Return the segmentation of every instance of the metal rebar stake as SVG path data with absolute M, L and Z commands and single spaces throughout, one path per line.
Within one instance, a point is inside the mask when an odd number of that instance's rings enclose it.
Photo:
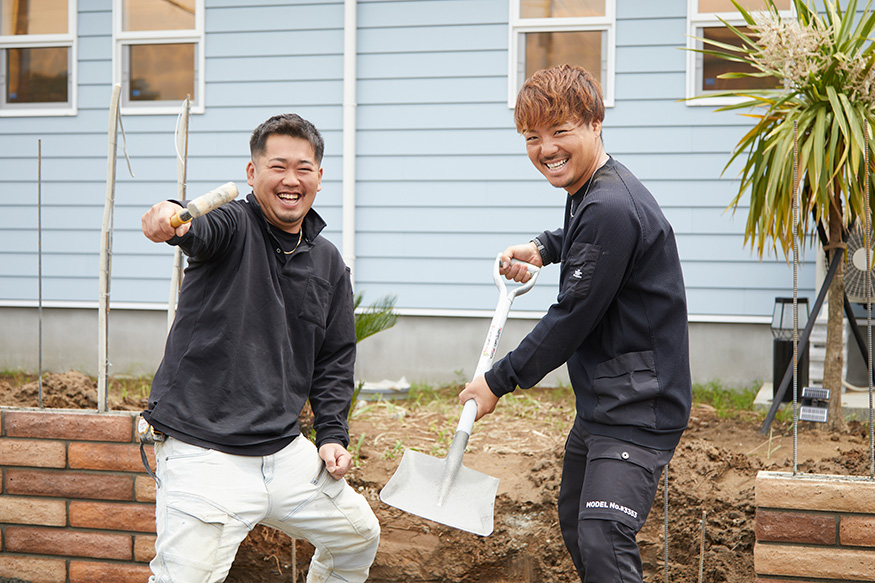
M 42 307 L 42 251 L 41 238 L 42 234 L 41 223 L 41 139 L 38 139 L 38 164 L 37 197 L 38 223 L 38 407 L 42 409 L 43 403 L 43 393 L 42 376 L 43 364 L 42 360 L 43 354 L 43 330 Z
M 873 421 L 873 385 L 872 314 L 872 286 L 871 237 L 871 215 L 869 189 L 870 174 L 869 163 L 869 140 L 868 121 L 864 125 L 865 148 L 864 146 L 865 172 L 866 232 L 865 244 L 866 248 L 866 259 L 867 275 L 866 280 L 868 352 L 867 356 L 869 411 L 870 457 L 870 478 L 875 479 L 875 421 Z
M 669 531 L 668 522 L 669 509 L 668 486 L 668 475 L 669 465 L 667 464 L 664 470 L 664 486 L 663 488 L 664 498 L 664 575 L 665 583 L 669 583 Z
M 797 475 L 798 433 L 798 249 L 797 234 L 798 212 L 798 198 L 799 194 L 798 181 L 798 124 L 794 119 L 794 144 L 793 177 L 792 237 L 793 249 L 793 368 L 792 372 L 793 388 L 793 475 Z
M 704 553 L 705 547 L 706 527 L 706 523 L 707 511 L 703 511 L 702 516 L 701 534 L 700 547 L 700 555 L 699 568 L 698 583 L 703 583 L 704 567 Z

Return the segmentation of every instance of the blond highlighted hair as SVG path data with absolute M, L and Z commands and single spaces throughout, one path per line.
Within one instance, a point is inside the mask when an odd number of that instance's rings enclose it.
M 588 71 L 578 66 L 565 64 L 537 71 L 524 83 L 517 97 L 514 115 L 517 130 L 520 134 L 535 127 L 551 127 L 568 122 L 588 124 L 594 121 L 603 122 L 605 113 L 603 98 L 600 84 Z

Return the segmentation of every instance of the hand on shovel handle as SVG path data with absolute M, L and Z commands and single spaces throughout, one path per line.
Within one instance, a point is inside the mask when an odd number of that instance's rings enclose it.
M 465 406 L 469 400 L 474 401 L 476 405 L 476 414 L 474 421 L 478 420 L 484 416 L 493 412 L 499 400 L 492 392 L 485 380 L 484 376 L 480 375 L 472 379 L 459 395 L 460 404 Z

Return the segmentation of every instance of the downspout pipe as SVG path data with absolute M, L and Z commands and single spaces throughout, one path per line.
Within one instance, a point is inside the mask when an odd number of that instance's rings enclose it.
M 344 7 L 344 66 L 343 89 L 342 170 L 342 255 L 351 272 L 353 288 L 356 282 L 355 261 L 355 247 L 356 227 L 355 223 L 356 205 L 356 90 L 357 72 L 356 68 L 357 52 L 357 0 L 345 0 Z

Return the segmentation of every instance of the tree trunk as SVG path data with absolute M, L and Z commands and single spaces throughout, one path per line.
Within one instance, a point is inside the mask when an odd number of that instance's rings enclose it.
M 844 286 L 844 263 L 842 262 L 839 266 L 834 278 L 830 285 L 828 295 L 828 312 L 827 335 L 823 380 L 824 388 L 830 389 L 828 426 L 831 431 L 844 431 L 847 426 L 842 410 L 842 384 L 844 353 L 843 346 L 843 329 L 844 317 L 843 308 Z M 833 249 L 829 254 L 830 262 L 835 253 L 844 253 L 843 249 Z
M 833 431 L 843 431 L 847 429 L 842 407 L 842 388 L 844 356 L 844 276 L 844 260 L 839 265 L 828 291 L 828 310 L 827 339 L 824 366 L 824 388 L 830 389 L 828 428 Z M 829 212 L 829 241 L 827 245 L 829 263 L 837 253 L 844 254 L 845 246 L 842 241 L 843 225 L 841 218 L 841 201 L 832 196 Z

